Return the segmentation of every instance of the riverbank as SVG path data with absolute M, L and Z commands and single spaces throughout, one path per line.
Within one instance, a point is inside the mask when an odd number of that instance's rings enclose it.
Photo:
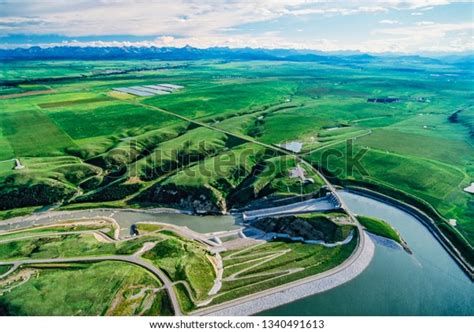
M 350 187 L 346 187 L 342 190 L 353 193 L 373 199 L 395 207 L 409 214 L 422 223 L 443 247 L 454 260 L 469 277 L 474 281 L 474 267 L 466 260 L 452 243 L 441 231 L 436 225 L 434 220 L 418 208 L 383 194 L 365 188 L 352 186 Z
M 227 231 L 239 228 L 238 222 L 235 217 L 227 215 L 225 216 L 199 216 L 193 215 L 188 211 L 178 210 L 165 208 L 147 209 L 127 209 L 105 208 L 98 208 L 97 209 L 64 211 L 47 211 L 23 217 L 17 217 L 5 220 L 0 223 L 0 232 L 23 228 L 55 223 L 61 220 L 84 219 L 96 217 L 96 216 L 114 218 L 120 224 L 120 236 L 125 237 L 130 235 L 130 228 L 134 223 L 146 221 L 166 223 L 178 226 L 187 227 L 195 231 L 202 233 L 207 233 L 219 231 Z
M 93 211 L 102 212 L 114 212 L 118 211 L 125 212 L 154 213 L 158 214 L 163 213 L 178 214 L 193 215 L 192 211 L 185 210 L 181 210 L 170 208 L 160 208 L 146 209 L 124 208 L 92 208 L 94 209 L 72 210 L 51 210 L 34 213 L 30 214 L 26 216 L 19 216 L 7 219 L 1 220 L 0 224 L 6 223 L 7 224 L 13 224 L 30 220 L 35 220 L 43 218 L 48 218 L 62 216 L 66 216 L 73 215 L 79 212 L 95 212 Z
M 191 315 L 212 316 L 240 316 L 251 315 L 286 304 L 313 295 L 326 291 L 339 286 L 355 278 L 365 270 L 371 262 L 374 255 L 375 245 L 365 231 L 362 231 L 359 244 L 356 250 L 344 263 L 328 271 L 322 273 L 261 292 L 253 294 L 231 301 L 222 304 L 192 312 Z

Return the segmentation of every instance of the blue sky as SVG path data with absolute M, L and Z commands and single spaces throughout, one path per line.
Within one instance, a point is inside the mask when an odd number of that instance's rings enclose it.
M 129 0 L 74 0 L 66 1 L 46 0 L 40 1 L 0 0 L 0 47 L 14 47 L 71 45 L 88 46 L 181 46 L 188 45 L 202 48 L 216 46 L 311 49 L 325 51 L 343 51 L 415 53 L 470 52 L 474 47 L 474 5 L 471 1 L 457 2 L 442 0 L 330 1 L 308 0 L 169 0 L 151 1 Z

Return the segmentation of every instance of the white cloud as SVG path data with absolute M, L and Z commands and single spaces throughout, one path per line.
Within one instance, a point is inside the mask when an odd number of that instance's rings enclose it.
M 390 25 L 397 24 L 400 22 L 397 20 L 393 20 L 383 19 L 385 20 L 380 20 L 379 23 L 382 24 L 386 24 Z
M 374 30 L 374 34 L 390 35 L 411 37 L 415 39 L 419 39 L 431 37 L 444 37 L 447 33 L 451 32 L 462 31 L 473 31 L 474 25 L 472 22 L 448 23 L 437 24 L 433 22 L 425 22 L 417 22 L 423 24 L 418 24 L 413 26 L 409 26 L 388 28 Z
M 227 1 L 221 0 L 155 0 L 149 1 L 127 0 L 113 0 L 51 1 L 2 0 L 0 4 L 0 16 L 15 20 L 35 19 L 42 23 L 32 21 L 16 31 L 18 33 L 45 33 L 64 34 L 70 36 L 116 34 L 133 34 L 144 35 L 151 34 L 196 35 L 224 29 L 247 23 L 267 21 L 287 15 L 302 16 L 319 14 L 330 15 L 351 15 L 359 13 L 369 13 L 386 12 L 392 8 L 403 9 L 416 9 L 448 3 L 450 1 L 436 0 L 412 0 L 352 1 L 335 0 L 330 2 L 322 0 L 260 0 L 256 1 L 240 0 Z
M 472 41 L 469 36 L 473 35 L 474 26 L 472 22 L 449 23 L 440 24 L 432 22 L 422 21 L 415 25 L 380 29 L 372 31 L 374 36 L 382 36 L 383 38 L 375 38 L 375 40 L 384 40 L 395 45 L 397 43 L 400 52 L 411 52 L 415 51 L 419 52 L 434 51 L 452 52 L 473 50 L 474 46 Z
M 416 22 L 417 27 L 418 26 L 423 26 L 436 24 L 434 22 L 430 21 L 419 21 L 421 22 Z
M 274 31 L 263 31 L 245 32 L 239 27 L 244 24 L 260 22 L 268 22 L 285 17 L 304 20 L 316 20 L 319 16 L 328 16 L 387 13 L 395 9 L 420 14 L 419 10 L 428 10 L 435 6 L 447 4 L 451 1 L 437 0 L 412 0 L 350 1 L 336 0 L 329 2 L 325 0 L 231 0 L 153 0 L 149 1 L 131 0 L 107 0 L 55 1 L 51 0 L 47 2 L 19 0 L 0 0 L 0 35 L 17 34 L 58 34 L 72 37 L 81 36 L 97 36 L 97 41 L 87 43 L 69 40 L 68 45 L 117 46 L 172 46 L 181 47 L 187 44 L 197 47 L 226 46 L 232 47 L 301 48 L 316 49 L 328 51 L 345 50 L 358 50 L 374 52 L 396 51 L 407 52 L 421 50 L 425 44 L 436 47 L 437 40 L 427 42 L 422 38 L 434 38 L 445 39 L 447 33 L 461 31 L 445 25 L 440 31 L 438 24 L 422 24 L 407 28 L 398 25 L 398 21 L 394 19 L 381 19 L 378 23 L 393 26 L 373 31 L 373 37 L 365 41 L 339 40 L 327 38 L 309 38 L 305 33 L 295 34 L 294 38 L 282 37 L 281 33 Z M 138 42 L 117 41 L 105 42 L 100 40 L 101 35 L 123 35 L 160 36 L 157 40 Z M 457 45 L 461 48 L 472 47 L 469 43 L 462 45 L 461 41 L 452 42 L 453 47 Z
M 412 12 L 411 15 L 414 16 L 422 16 L 425 15 L 421 12 Z

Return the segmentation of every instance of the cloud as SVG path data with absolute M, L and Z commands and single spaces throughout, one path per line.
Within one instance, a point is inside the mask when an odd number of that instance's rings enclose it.
M 380 29 L 375 29 L 372 33 L 375 37 L 375 41 L 380 40 L 385 40 L 393 44 L 398 44 L 398 48 L 400 52 L 420 52 L 435 51 L 450 52 L 469 51 L 474 49 L 472 38 L 474 27 L 472 22 L 448 23 L 438 23 L 427 21 L 421 21 L 413 25 Z
M 422 16 L 425 15 L 421 12 L 412 12 L 411 15 L 414 16 Z
M 397 20 L 393 20 L 383 19 L 385 20 L 380 20 L 379 23 L 382 24 L 386 24 L 390 25 L 397 24 L 400 22 Z
M 331 51 L 340 50 L 358 50 L 374 52 L 395 51 L 418 51 L 427 43 L 416 37 L 419 33 L 416 29 L 422 29 L 420 36 L 425 37 L 435 35 L 444 40 L 447 34 L 458 30 L 437 30 L 433 28 L 427 32 L 429 24 L 415 25 L 408 30 L 393 30 L 406 27 L 398 25 L 398 21 L 389 16 L 392 12 L 409 14 L 430 9 L 436 6 L 447 5 L 451 1 L 439 0 L 383 0 L 379 1 L 307 0 L 260 0 L 256 1 L 242 0 L 152 0 L 148 1 L 134 0 L 72 0 L 68 1 L 48 0 L 47 5 L 41 1 L 11 0 L 0 0 L 0 36 L 15 34 L 33 35 L 40 34 L 65 35 L 67 40 L 61 44 L 89 46 L 172 46 L 181 47 L 187 44 L 197 47 L 226 46 L 233 47 L 302 48 Z M 308 36 L 311 26 L 292 35 L 274 31 L 242 29 L 244 25 L 271 22 L 286 19 L 301 22 L 310 22 L 328 18 L 344 16 L 345 21 L 357 15 L 381 15 L 389 18 L 377 21 L 388 26 L 383 29 L 374 30 L 371 35 L 367 30 L 367 38 L 358 37 L 356 41 L 349 32 L 346 39 L 328 38 L 312 38 Z M 143 36 L 144 41 L 133 42 L 121 40 L 103 41 L 100 36 L 126 35 Z M 77 41 L 79 36 L 96 36 L 97 40 L 90 42 Z M 414 34 L 419 43 L 415 45 L 405 31 Z M 455 44 L 464 49 L 471 44 L 463 45 L 458 39 Z
M 332 15 L 354 15 L 360 13 L 373 13 L 386 12 L 392 9 L 417 9 L 449 3 L 442 0 L 414 0 L 350 1 L 335 0 L 330 2 L 321 0 L 260 0 L 256 1 L 238 0 L 229 1 L 219 0 L 153 0 L 149 1 L 127 0 L 82 0 L 58 1 L 50 0 L 46 3 L 41 1 L 3 0 L 0 4 L 0 17 L 5 17 L 11 20 L 31 20 L 28 24 L 24 24 L 17 33 L 63 34 L 69 36 L 92 35 L 129 34 L 144 35 L 179 34 L 191 36 L 229 28 L 248 23 L 269 21 L 285 16 Z
M 434 22 L 430 21 L 419 21 L 421 22 L 416 22 L 417 27 L 418 26 L 423 26 L 436 24 Z
M 437 24 L 433 22 L 425 21 L 417 22 L 417 24 L 410 26 L 398 27 L 390 28 L 378 29 L 373 32 L 375 34 L 394 35 L 404 37 L 411 37 L 415 39 L 419 39 L 431 37 L 444 37 L 448 33 L 461 31 L 472 32 L 474 28 L 473 24 L 471 22 L 451 23 L 442 23 Z

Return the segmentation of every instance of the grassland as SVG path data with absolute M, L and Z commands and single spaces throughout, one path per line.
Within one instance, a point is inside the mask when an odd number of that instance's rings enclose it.
M 111 243 L 104 243 L 98 242 L 92 234 L 55 235 L 39 234 L 38 237 L 34 237 L 22 240 L 11 239 L 7 242 L 0 244 L 0 258 L 2 261 L 31 259 L 52 258 L 62 258 L 71 257 L 90 256 L 111 255 L 119 252 L 122 254 L 130 254 L 140 248 L 140 243 L 135 243 L 131 244 L 128 242 L 122 246 Z
M 390 239 L 400 244 L 403 243 L 399 233 L 390 225 L 382 220 L 376 218 L 364 216 L 358 216 L 357 218 L 359 222 L 363 225 L 365 229 L 371 233 Z
M 68 232 L 97 231 L 99 231 L 113 240 L 117 226 L 109 220 L 96 219 L 91 221 L 81 221 L 77 220 L 73 221 L 64 221 L 51 225 L 38 226 L 29 228 L 0 233 L 0 241 L 5 241 L 8 239 L 31 237 L 37 236 L 42 238 L 46 234 L 52 234 Z
M 169 238 L 145 254 L 143 257 L 151 261 L 165 271 L 172 281 L 183 281 L 188 283 L 193 293 L 192 297 L 198 301 L 204 299 L 209 291 L 212 287 L 214 282 L 215 274 L 213 267 L 207 257 L 207 253 L 201 248 L 189 242 L 184 242 L 176 238 Z
M 0 312 L 5 315 L 26 315 L 33 316 L 56 315 L 81 315 L 85 316 L 106 315 L 172 315 L 172 309 L 169 304 L 166 293 L 161 290 L 154 294 L 150 290 L 160 288 L 160 282 L 146 271 L 133 265 L 119 262 L 101 262 L 92 264 L 66 264 L 62 266 L 27 266 L 16 273 L 29 278 L 27 282 L 8 291 L 0 297 Z M 149 291 L 134 297 L 142 289 L 148 289 Z M 9 286 L 1 284 L 0 291 Z M 15 275 L 8 277 L 14 282 Z M 147 305 L 147 302 L 153 302 L 152 306 Z
M 11 267 L 11 265 L 3 265 L 1 266 L 0 267 L 0 275 L 2 275 L 8 271 Z
M 300 155 L 324 172 L 334 183 L 367 187 L 389 195 L 428 211 L 440 228 L 466 252 L 471 252 L 474 241 L 474 205 L 472 196 L 462 190 L 474 179 L 473 116 L 472 75 L 465 67 L 452 63 L 411 62 L 407 58 L 405 65 L 418 70 L 402 70 L 391 59 L 352 66 L 324 63 L 270 62 L 256 61 L 223 63 L 215 61 L 164 62 L 152 61 L 106 61 L 86 62 L 52 61 L 11 62 L 0 65 L 0 119 L 0 213 L 3 218 L 29 212 L 41 206 L 60 203 L 64 209 L 97 206 L 169 206 L 190 209 L 200 212 L 219 213 L 265 198 L 274 199 L 318 192 L 323 182 L 310 168 L 305 168 L 306 175 L 315 183 L 303 185 L 299 179 L 291 178 L 288 172 L 298 164 L 295 158 L 262 146 L 258 142 L 274 145 L 292 141 L 304 143 Z M 140 98 L 120 98 L 111 88 L 171 82 L 185 87 L 174 94 Z M 387 96 L 400 97 L 400 102 L 388 104 L 367 102 L 367 98 Z M 15 170 L 14 158 L 18 158 L 26 167 L 21 170 Z M 358 163 L 350 158 L 350 156 L 366 150 Z M 36 95 L 14 95 L 31 91 L 47 91 Z M 457 227 L 448 223 L 448 219 L 456 219 Z

